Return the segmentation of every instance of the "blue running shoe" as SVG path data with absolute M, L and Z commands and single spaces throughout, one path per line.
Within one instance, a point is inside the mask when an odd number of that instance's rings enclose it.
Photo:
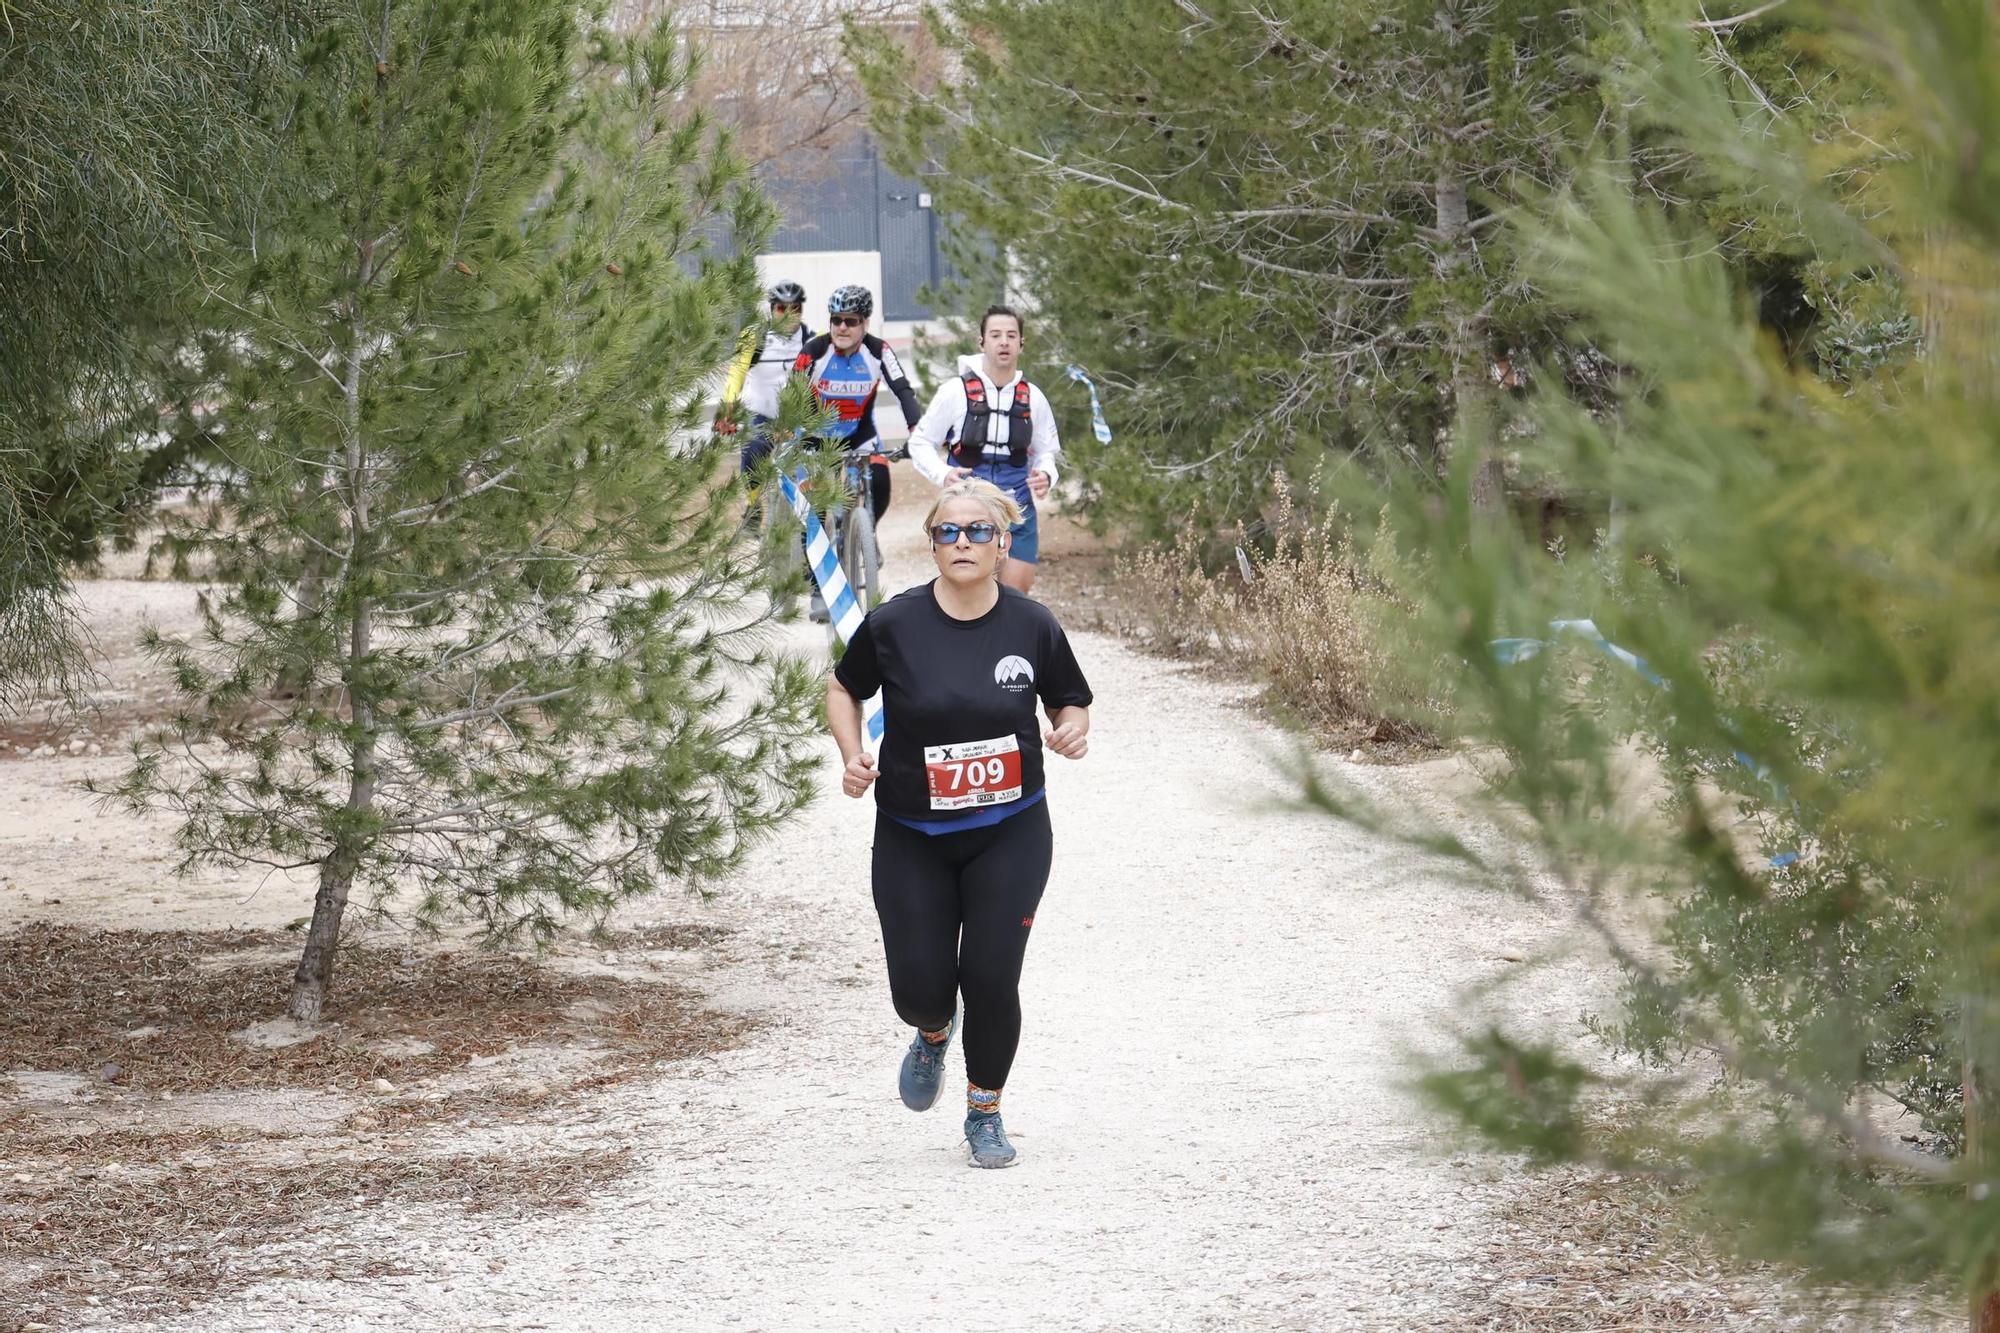
M 914 1036 L 900 1067 L 899 1092 L 904 1105 L 915 1111 L 929 1110 L 936 1102 L 941 1089 L 944 1059 L 958 1022 L 958 1015 L 954 1012 L 944 1041 L 935 1044 L 925 1040 L 921 1031 Z
M 1006 1136 L 999 1113 L 968 1113 L 965 1123 L 965 1137 L 971 1151 L 970 1165 L 981 1168 L 1004 1168 L 1015 1164 L 1017 1153 Z

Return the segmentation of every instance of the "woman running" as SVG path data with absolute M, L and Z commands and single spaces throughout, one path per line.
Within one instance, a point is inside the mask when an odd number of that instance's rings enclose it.
M 876 787 L 877 808 L 872 877 L 895 1009 L 915 1031 L 898 1078 L 903 1103 L 920 1112 L 935 1104 L 962 994 L 968 1088 L 965 1133 L 974 1167 L 1009 1167 L 1017 1156 L 1001 1125 L 999 1102 L 1022 1027 L 1018 988 L 1027 940 L 1051 865 L 1052 835 L 1044 794 L 1042 749 L 1076 760 L 1087 753 L 1091 692 L 1059 625 L 1048 608 L 997 581 L 1012 527 L 1023 518 L 1013 499 L 988 482 L 970 478 L 943 488 L 925 521 L 939 575 L 875 608 L 849 644 L 828 686 L 827 715 L 843 760 L 842 790 L 855 799 Z M 862 743 L 862 701 L 883 690 L 885 731 L 879 768 Z M 1049 717 L 1045 735 L 1034 716 L 1037 698 Z

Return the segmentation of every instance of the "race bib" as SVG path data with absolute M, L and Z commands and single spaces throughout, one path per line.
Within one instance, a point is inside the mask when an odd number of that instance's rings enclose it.
M 1017 736 L 1011 735 L 990 740 L 924 748 L 924 757 L 932 811 L 948 811 L 999 804 L 1018 800 L 1022 793 L 1022 762 Z

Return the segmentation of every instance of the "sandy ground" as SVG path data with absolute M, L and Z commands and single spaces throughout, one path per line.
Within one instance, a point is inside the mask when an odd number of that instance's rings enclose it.
M 1446 1048 L 1448 1026 L 1479 1018 L 1465 995 L 1556 942 L 1554 915 L 1461 884 L 1449 868 L 1290 805 L 1287 738 L 1256 719 L 1241 689 L 1084 632 L 1074 645 L 1098 695 L 1089 759 L 1050 765 L 1057 857 L 1023 978 L 1026 1028 L 1004 1108 L 1022 1163 L 1005 1173 L 968 1170 L 954 1097 L 921 1117 L 901 1107 L 893 1084 L 906 1035 L 890 1008 L 867 879 L 872 808 L 827 794 L 708 906 L 665 901 L 651 912 L 727 925 L 770 947 L 698 973 L 714 1003 L 760 1014 L 766 1026 L 745 1046 L 606 1093 L 574 1141 L 637 1146 L 646 1165 L 585 1211 L 545 1220 L 486 1222 L 449 1209 L 361 1207 L 275 1258 L 296 1271 L 171 1322 L 118 1326 L 225 1333 L 265 1329 L 858 1330 L 1389 1330 L 1476 1327 L 1483 1255 L 1514 1186 L 1501 1164 L 1462 1157 L 1403 1085 L 1414 1055 Z M 67 784 L 118 765 L 87 753 L 0 762 L 0 927 L 31 917 L 158 926 L 281 925 L 306 911 L 306 888 L 229 875 L 165 884 L 166 829 L 94 806 Z M 107 580 L 85 590 L 115 668 L 135 611 L 184 619 L 187 589 Z M 1441 816 L 1461 777 L 1447 764 L 1390 769 L 1332 764 L 1380 801 Z M 1544 969 L 1529 997 L 1546 1029 L 1570 1033 L 1605 974 L 1575 957 Z M 903 474 L 886 544 L 893 573 L 913 582 L 925 566 L 913 502 L 922 484 Z M 393 1255 L 405 1276 L 344 1279 L 354 1253 Z M 513 1142 L 522 1155 L 558 1146 L 542 1135 Z M 796 645 L 812 650 L 824 632 L 801 624 Z

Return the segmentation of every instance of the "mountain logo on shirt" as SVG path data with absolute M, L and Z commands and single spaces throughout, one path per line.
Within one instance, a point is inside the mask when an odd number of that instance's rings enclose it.
M 1010 655 L 1001 659 L 994 668 L 994 682 L 1003 688 L 1016 692 L 1030 688 L 1034 679 L 1033 667 L 1023 657 Z

